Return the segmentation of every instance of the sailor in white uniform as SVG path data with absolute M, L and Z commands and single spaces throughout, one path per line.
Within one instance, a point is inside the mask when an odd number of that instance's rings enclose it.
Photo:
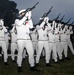
M 36 65 L 40 64 L 39 63 L 40 58 L 43 47 L 44 47 L 45 51 L 45 56 L 46 62 L 46 66 L 50 66 L 49 61 L 50 57 L 49 50 L 48 38 L 47 33 L 48 35 L 48 26 L 46 25 L 48 21 L 48 17 L 45 17 L 44 20 L 40 25 L 41 26 L 37 25 L 36 29 L 37 27 L 38 37 L 39 37 L 38 40 L 38 49 L 36 59 Z
M 18 52 L 17 60 L 18 68 L 18 72 L 21 72 L 22 70 L 22 61 L 23 57 L 22 56 L 24 48 L 25 47 L 27 51 L 29 58 L 30 70 L 34 71 L 38 71 L 37 68 L 36 69 L 34 62 L 35 64 L 34 59 L 34 54 L 33 45 L 29 35 L 30 33 L 30 28 L 33 28 L 33 25 L 31 17 L 31 11 L 28 11 L 25 15 L 25 10 L 22 10 L 18 13 L 22 16 L 23 16 L 21 20 L 17 19 L 15 21 L 17 32 L 17 38 Z
M 50 56 L 52 51 L 52 57 L 56 63 L 58 62 L 57 57 L 56 47 L 55 40 L 54 29 L 54 25 L 53 27 L 52 22 L 50 25 L 50 22 L 48 26 L 49 28 L 48 34 L 49 38 L 49 44 Z M 53 23 L 54 23 L 54 22 L 53 21 Z
M 1 18 L 0 21 L 0 46 L 2 47 L 2 51 L 4 55 L 4 64 L 7 65 L 8 65 L 7 60 L 8 57 L 7 52 L 6 44 L 5 39 L 5 34 L 7 31 L 7 30 L 4 26 L 4 22 Z
M 67 33 L 66 31 L 67 35 L 67 47 L 68 45 L 70 49 L 73 55 L 74 55 L 74 51 L 72 43 L 70 37 L 71 34 L 73 34 L 72 26 L 68 26 Z
M 11 38 L 11 57 L 13 62 L 15 62 L 15 50 L 19 50 L 17 48 L 17 36 L 16 31 L 15 24 L 13 24 L 13 28 L 10 30 Z

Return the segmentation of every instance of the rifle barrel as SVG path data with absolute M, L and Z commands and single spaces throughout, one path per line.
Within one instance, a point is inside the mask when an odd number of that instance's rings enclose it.
M 69 23 L 71 19 L 70 17 L 70 19 L 65 23 Z

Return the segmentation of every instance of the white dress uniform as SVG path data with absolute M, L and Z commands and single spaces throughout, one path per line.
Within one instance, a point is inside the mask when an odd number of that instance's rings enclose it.
M 59 38 L 60 34 L 59 33 L 59 27 L 55 27 L 55 33 L 54 31 L 55 39 L 56 49 L 58 56 L 60 60 L 62 59 L 61 48 L 61 46 Z
M 7 62 L 7 57 L 8 59 L 7 52 L 7 51 L 5 39 L 5 34 L 4 36 L 5 32 L 7 32 L 6 28 L 2 25 L 4 24 L 2 20 L 0 20 L 0 45 L 2 48 L 2 49 L 4 56 L 4 62 Z
M 70 39 L 70 35 L 74 33 L 73 32 L 71 25 L 68 30 L 67 28 L 67 33 L 66 31 L 67 35 L 67 47 L 68 45 L 70 49 L 73 55 L 74 55 L 74 51 L 71 40 Z
M 7 50 L 8 50 L 9 44 L 9 38 L 10 40 L 9 36 L 9 32 L 7 31 L 5 34 L 5 38 Z
M 65 26 L 62 30 L 62 27 L 60 32 L 61 44 L 61 55 L 63 51 L 64 52 L 64 56 L 67 57 L 67 36 Z
M 11 57 L 13 62 L 15 59 L 15 50 L 19 50 L 17 48 L 17 34 L 15 32 L 15 27 L 14 25 L 11 31 L 10 30 L 11 36 Z
M 9 41 L 10 37 L 9 39 L 9 33 L 7 29 L 4 25 L 5 30 L 7 30 L 7 32 L 4 33 L 5 37 L 6 47 L 8 51 L 9 44 Z M 2 53 L 3 55 L 3 52 Z
M 34 65 L 34 53 L 32 41 L 30 39 L 29 32 L 30 34 L 29 28 L 33 28 L 33 24 L 31 18 L 30 20 L 26 22 L 27 17 L 26 19 L 25 15 L 21 20 L 16 19 L 15 21 L 17 32 L 17 38 L 18 52 L 17 61 L 18 67 L 21 67 L 22 65 L 22 55 L 24 47 L 25 47 L 29 56 L 29 63 L 32 68 Z
M 31 37 L 33 45 L 33 48 L 36 52 L 37 55 L 37 42 L 38 42 L 37 38 L 37 34 L 36 29 L 35 30 L 31 32 Z
M 46 55 L 45 53 L 46 57 L 45 55 L 46 63 L 46 64 L 49 63 L 49 56 L 50 58 L 49 52 L 49 48 L 48 41 L 47 32 L 48 28 L 47 25 L 44 31 L 42 28 L 42 27 L 45 23 L 46 22 L 42 22 L 40 26 L 38 26 L 37 25 L 38 38 L 39 36 L 38 41 L 38 49 L 36 59 L 36 64 L 40 63 L 39 62 L 40 56 L 43 48 L 44 46 L 45 51 Z M 39 30 L 38 27 L 40 28 Z
M 49 25 L 48 24 L 49 29 L 48 33 L 49 41 L 49 48 L 50 54 L 48 55 L 51 55 L 51 51 L 53 51 L 53 56 L 52 56 L 55 62 L 57 62 L 57 55 L 55 42 L 55 38 L 53 29 L 53 25 L 52 27 Z

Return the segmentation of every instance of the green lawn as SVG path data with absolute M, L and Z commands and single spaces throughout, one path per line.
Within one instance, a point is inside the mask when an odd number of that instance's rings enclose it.
M 34 72 L 30 71 L 30 69 L 27 57 L 26 58 L 23 62 L 23 65 L 22 63 L 23 66 L 22 65 L 23 70 L 23 72 L 22 73 L 18 73 L 17 70 L 17 64 L 12 62 L 10 56 L 8 60 L 9 66 L 5 66 L 3 63 L 3 61 L 1 57 L 0 58 L 0 75 L 74 75 L 74 56 L 72 56 L 72 55 L 69 51 L 69 58 L 70 56 L 71 60 L 66 60 L 63 62 L 59 62 L 61 63 L 57 64 L 52 61 L 51 60 L 51 65 L 52 65 L 54 66 L 49 68 L 45 66 L 45 59 L 41 59 L 39 65 L 42 70 L 41 72 Z

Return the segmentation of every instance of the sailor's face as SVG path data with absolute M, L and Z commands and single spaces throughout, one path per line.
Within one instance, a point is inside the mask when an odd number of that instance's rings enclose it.
M 65 26 L 62 24 L 61 27 L 62 28 Z
M 69 29 L 72 30 L 72 27 L 70 25 Z
M 23 12 L 19 15 L 22 16 L 26 13 Z
M 68 26 L 65 26 L 65 29 L 68 29 Z

